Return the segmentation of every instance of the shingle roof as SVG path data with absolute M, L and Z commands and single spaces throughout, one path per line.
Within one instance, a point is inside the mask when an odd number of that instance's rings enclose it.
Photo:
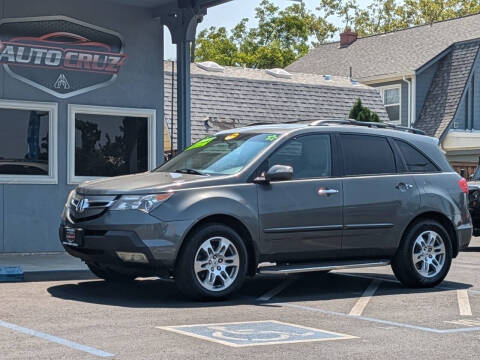
M 248 69 L 235 67 L 226 67 L 223 72 L 207 72 L 192 63 L 191 70 L 191 122 L 192 141 L 196 141 L 210 134 L 226 129 L 244 126 L 259 122 L 284 122 L 301 119 L 303 120 L 345 118 L 356 100 L 361 97 L 363 104 L 376 112 L 383 121 L 388 119 L 380 94 L 373 88 L 361 84 L 353 85 L 348 78 L 334 77 L 326 81 L 323 76 L 307 74 L 293 73 L 291 78 L 277 78 L 268 74 L 263 70 Z M 171 102 L 171 63 L 165 63 L 165 120 L 170 128 Z M 174 96 L 174 119 L 176 119 L 176 96 Z M 174 138 L 176 138 L 176 125 L 174 121 Z M 173 94 L 176 95 L 176 87 Z
M 359 79 L 409 74 L 416 70 L 454 43 L 462 41 L 480 38 L 480 14 L 464 17 L 406 29 L 389 33 L 362 38 L 360 38 L 349 46 L 341 48 L 338 42 L 322 45 L 315 49 L 311 50 L 309 54 L 285 68 L 289 71 L 295 71 L 307 73 L 328 74 L 348 77 L 351 66 L 353 73 L 353 77 Z
M 440 60 L 435 74 L 419 118 L 414 126 L 425 131 L 428 135 L 440 137 L 449 126 L 454 117 L 477 56 L 480 45 L 480 41 L 473 41 L 465 43 L 460 43 L 453 45 L 451 51 L 445 57 Z

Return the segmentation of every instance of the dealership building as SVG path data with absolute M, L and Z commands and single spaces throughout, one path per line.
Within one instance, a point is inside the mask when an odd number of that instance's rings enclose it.
M 227 0 L 0 0 L 0 253 L 23 252 L 48 252 L 61 250 L 58 238 L 59 217 L 68 192 L 81 182 L 90 179 L 147 171 L 155 167 L 163 161 L 164 137 L 164 87 L 163 50 L 164 26 L 169 30 L 177 47 L 178 71 L 176 87 L 178 148 L 183 149 L 190 141 L 190 43 L 194 38 L 197 24 L 207 13 L 208 9 Z

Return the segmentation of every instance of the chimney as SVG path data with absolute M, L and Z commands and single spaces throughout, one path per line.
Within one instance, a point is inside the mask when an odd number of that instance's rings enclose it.
M 340 47 L 345 47 L 350 45 L 357 40 L 358 36 L 358 33 L 354 32 L 352 32 L 350 28 L 346 28 L 344 32 L 340 34 Z

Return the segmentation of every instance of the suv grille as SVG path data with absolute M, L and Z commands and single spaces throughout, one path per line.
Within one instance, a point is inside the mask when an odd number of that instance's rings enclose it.
M 79 221 L 86 220 L 98 217 L 102 215 L 108 208 L 112 206 L 115 201 L 116 196 L 86 196 L 78 194 L 75 194 L 71 201 L 69 205 L 70 215 L 71 219 L 75 221 Z

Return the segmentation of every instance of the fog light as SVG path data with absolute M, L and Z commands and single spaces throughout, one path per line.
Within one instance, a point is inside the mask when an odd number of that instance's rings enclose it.
M 124 252 L 116 252 L 116 253 L 121 260 L 125 262 L 144 263 L 149 263 L 149 262 L 147 258 L 144 253 Z

